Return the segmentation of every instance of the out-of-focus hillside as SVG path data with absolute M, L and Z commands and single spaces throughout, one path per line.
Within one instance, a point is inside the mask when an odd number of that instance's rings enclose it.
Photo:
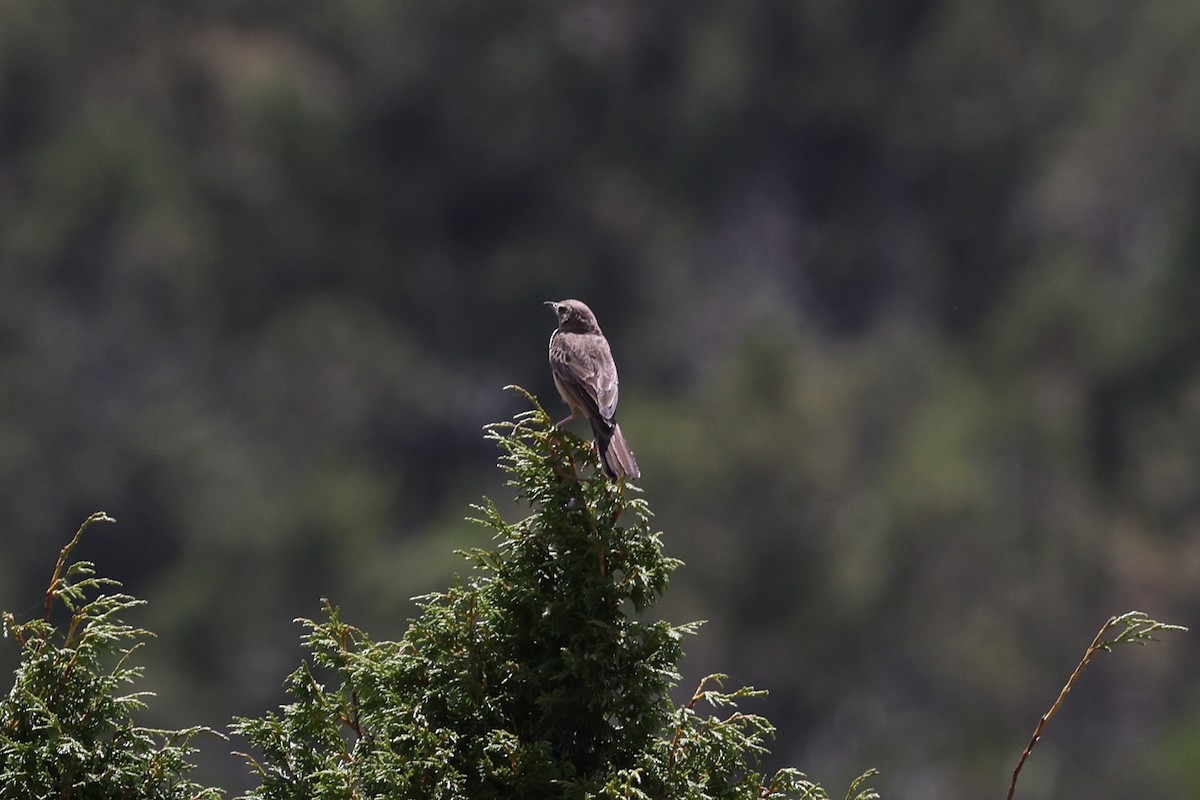
M 451 552 L 483 534 L 460 520 L 482 493 L 508 502 L 481 426 L 522 408 L 501 386 L 518 382 L 558 409 L 544 354 L 553 320 L 540 301 L 579 296 L 596 310 L 622 369 L 621 418 L 670 553 L 686 561 L 663 605 L 675 620 L 710 620 L 687 650 L 685 688 L 714 670 L 772 691 L 760 708 L 780 728 L 772 766 L 795 765 L 833 786 L 874 765 L 891 800 L 998 796 L 1033 726 L 1104 618 L 1134 607 L 1171 622 L 1200 626 L 1200 8 L 1157 3 L 919 2 L 501 2 L 157 3 L 0 0 L 0 608 L 36 607 L 58 549 L 92 510 L 117 517 L 81 554 L 151 603 L 138 621 L 160 635 L 143 653 L 162 725 L 218 725 L 271 708 L 298 657 L 296 616 L 316 614 L 323 595 L 377 639 L 400 635 L 415 596 L 466 568 Z M 1190 635 L 1095 666 L 1029 765 L 1025 797 L 1191 797 L 1200 783 L 1200 700 L 1194 680 L 1200 644 Z M 204 781 L 233 788 L 249 779 L 224 742 L 204 742 Z

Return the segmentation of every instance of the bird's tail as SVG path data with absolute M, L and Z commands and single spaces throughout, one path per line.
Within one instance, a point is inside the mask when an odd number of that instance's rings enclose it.
M 611 427 L 601 423 L 593 422 L 592 427 L 604 472 L 611 479 L 626 478 L 636 481 L 640 476 L 640 471 L 632 453 L 618 425 L 614 422 Z

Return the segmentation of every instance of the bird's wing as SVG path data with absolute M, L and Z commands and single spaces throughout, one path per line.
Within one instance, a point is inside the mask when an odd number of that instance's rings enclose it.
M 618 376 L 608 343 L 602 336 L 596 336 L 586 350 L 587 357 L 581 365 L 581 379 L 601 416 L 606 422 L 611 422 L 615 415 L 618 398 Z
M 585 346 L 574 348 L 574 357 L 568 360 L 560 356 L 566 355 L 560 351 L 555 365 L 562 380 L 567 383 L 568 387 L 581 403 L 586 414 L 590 417 L 596 417 L 610 424 L 615 414 L 618 397 L 618 377 L 608 344 L 602 337 L 598 336 L 589 340 Z
M 618 399 L 619 382 L 617 372 L 607 344 L 604 345 L 603 353 L 606 358 L 597 359 L 593 380 L 589 387 L 594 389 L 594 396 L 598 407 L 605 420 L 610 421 L 614 418 Z

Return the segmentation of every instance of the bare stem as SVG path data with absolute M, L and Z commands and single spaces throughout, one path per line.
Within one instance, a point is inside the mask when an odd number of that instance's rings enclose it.
M 48 623 L 50 618 L 54 600 L 60 592 L 63 579 L 63 572 L 68 562 L 71 552 L 79 543 L 86 529 L 94 522 L 108 522 L 113 523 L 117 521 L 104 512 L 96 512 L 89 516 L 81 525 L 70 542 L 62 548 L 50 583 L 46 591 L 43 608 L 44 614 L 44 621 Z
M 1039 721 L 1013 772 L 1006 800 L 1012 800 L 1015 794 L 1018 778 L 1025 762 L 1040 739 L 1046 724 L 1058 711 L 1084 669 L 1099 652 L 1112 650 L 1113 645 L 1129 643 L 1144 644 L 1149 641 L 1155 641 L 1152 633 L 1158 630 L 1187 630 L 1181 626 L 1165 624 L 1151 619 L 1142 612 L 1132 611 L 1119 616 L 1111 617 L 1099 630 L 1060 692 L 1054 703 Z M 1124 629 L 1110 640 L 1105 638 L 1110 631 L 1123 625 Z

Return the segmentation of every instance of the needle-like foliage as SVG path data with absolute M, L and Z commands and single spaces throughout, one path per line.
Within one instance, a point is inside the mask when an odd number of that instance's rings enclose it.
M 647 506 L 633 486 L 606 480 L 588 443 L 556 427 L 534 398 L 526 394 L 533 407 L 510 422 L 489 426 L 488 435 L 503 450 L 502 463 L 518 501 L 530 510 L 521 520 L 507 521 L 490 500 L 476 507 L 476 521 L 494 530 L 496 547 L 463 553 L 474 567 L 469 580 L 418 600 L 420 611 L 400 642 L 374 642 L 362 631 L 344 623 L 330 604 L 325 622 L 304 621 L 312 659 L 289 677 L 290 704 L 259 719 L 240 719 L 235 727 L 257 753 L 247 759 L 260 780 L 249 800 L 309 798 L 692 798 L 826 798 L 821 788 L 791 769 L 765 778 L 757 767 L 773 729 L 767 719 L 735 710 L 735 703 L 753 691 L 719 692 L 721 675 L 705 680 L 687 705 L 675 709 L 668 694 L 677 683 L 682 638 L 697 627 L 644 619 L 644 614 L 662 593 L 679 562 L 664 555 Z
M 145 692 L 121 693 L 141 677 L 141 668 L 130 664 L 130 659 L 150 632 L 124 624 L 121 616 L 143 602 L 123 593 L 104 594 L 104 588 L 117 586 L 116 582 L 96 576 L 91 562 L 69 560 L 72 552 L 91 523 L 114 521 L 102 512 L 88 518 L 61 553 L 44 598 L 42 617 L 19 623 L 9 611 L 3 614 L 5 636 L 14 638 L 22 650 L 12 689 L 0 702 L 0 800 L 43 800 L 47 798 L 93 800 L 194 800 L 218 798 L 220 793 L 187 780 L 191 738 L 209 729 L 153 730 L 133 725 L 132 714 L 144 706 Z M 68 618 L 56 624 L 62 606 Z

